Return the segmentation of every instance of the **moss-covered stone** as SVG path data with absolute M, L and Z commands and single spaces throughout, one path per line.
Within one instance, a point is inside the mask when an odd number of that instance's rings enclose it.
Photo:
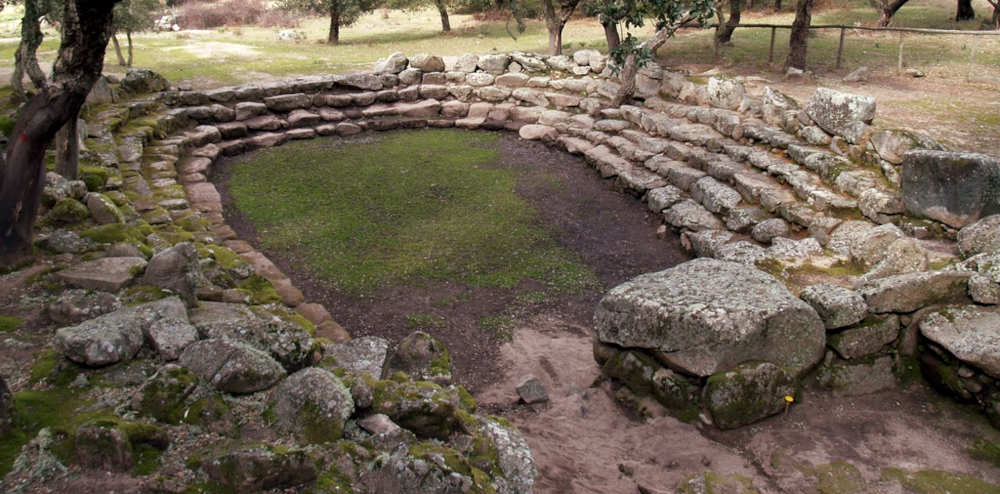
M 714 422 L 719 428 L 730 429 L 749 424 L 783 411 L 788 405 L 787 397 L 796 397 L 798 385 L 791 372 L 770 362 L 759 362 L 742 364 L 733 370 L 716 374 L 709 378 L 703 392 L 702 399 L 712 416 Z
M 697 417 L 697 389 L 687 379 L 660 365 L 658 361 L 644 352 L 633 350 L 624 350 L 595 342 L 595 357 L 600 353 L 599 361 L 603 360 L 602 369 L 604 374 L 622 381 L 637 397 L 652 396 L 674 416 L 683 420 L 690 420 Z
M 89 208 L 75 199 L 67 198 L 59 201 L 52 207 L 43 220 L 45 224 L 57 226 L 60 225 L 66 225 L 78 223 L 87 219 L 90 215 Z
M 724 475 L 713 472 L 705 472 L 707 473 L 690 476 L 678 483 L 675 492 L 678 494 L 758 494 L 758 490 L 754 488 L 750 479 L 738 474 Z
M 133 399 L 132 407 L 142 415 L 152 417 L 161 422 L 176 424 L 183 422 L 185 411 L 184 406 L 187 399 L 195 389 L 199 381 L 198 377 L 185 368 L 174 365 L 169 365 L 162 368 L 148 381 L 143 385 Z
M 94 166 L 84 166 L 79 166 L 79 179 L 83 181 L 86 185 L 88 190 L 94 192 L 101 191 L 105 186 L 110 176 L 117 172 L 109 168 Z
M 432 382 L 420 381 L 411 381 L 404 373 L 398 373 L 390 380 L 376 380 L 366 375 L 361 377 L 367 381 L 373 392 L 372 412 L 385 414 L 401 426 L 412 431 L 420 437 L 446 439 L 462 423 L 460 411 L 470 414 L 474 411 L 467 408 L 470 404 L 470 400 L 464 400 L 457 387 L 451 386 L 444 388 Z
M 264 304 L 281 302 L 281 298 L 271 282 L 265 278 L 257 274 L 253 274 L 238 284 L 239 288 L 245 290 L 249 293 L 254 304 Z
M 882 480 L 897 481 L 908 489 L 919 494 L 973 494 L 996 493 L 1000 492 L 1000 485 L 991 484 L 970 476 L 937 470 L 929 470 L 910 472 L 894 468 L 888 468 L 882 471 Z

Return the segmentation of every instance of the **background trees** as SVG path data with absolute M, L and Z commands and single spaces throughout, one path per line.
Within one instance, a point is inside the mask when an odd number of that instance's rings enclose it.
M 280 8 L 306 13 L 313 13 L 329 16 L 330 22 L 327 42 L 331 44 L 339 44 L 340 28 L 354 24 L 363 13 L 371 12 L 377 5 L 375 0 L 281 0 L 278 4 Z
M 549 54 L 558 55 L 562 53 L 562 32 L 569 19 L 580 2 L 580 0 L 543 0 L 544 12 L 544 16 L 548 32 L 549 44 Z
M 112 42 L 120 65 L 131 67 L 133 60 L 133 50 L 132 33 L 151 29 L 154 25 L 154 14 L 161 8 L 159 0 L 123 0 L 114 8 L 114 13 Z M 128 58 L 124 57 L 116 34 L 124 32 L 127 40 L 127 48 Z

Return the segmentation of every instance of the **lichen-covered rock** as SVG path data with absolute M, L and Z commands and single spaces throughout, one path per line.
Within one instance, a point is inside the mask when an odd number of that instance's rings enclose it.
M 39 235 L 36 241 L 36 245 L 41 248 L 50 251 L 58 253 L 84 253 L 94 245 L 89 239 L 81 238 L 79 234 L 70 230 L 58 229 L 47 235 Z
M 732 370 L 712 375 L 706 383 L 702 399 L 710 413 L 714 424 L 721 429 L 732 429 L 755 422 L 783 411 L 787 405 L 786 396 L 796 396 L 797 386 L 793 372 L 769 362 L 744 363 Z
M 297 324 L 288 321 L 261 308 L 249 308 L 244 304 L 202 301 L 197 308 L 189 310 L 190 321 L 197 329 L 201 338 L 226 338 L 243 341 L 273 356 L 291 373 L 312 363 L 315 342 L 306 329 Z
M 511 60 L 509 55 L 502 54 L 481 55 L 477 62 L 478 67 L 485 72 L 495 75 L 501 74 L 505 72 Z
M 523 435 L 514 428 L 505 426 L 491 419 L 479 417 L 480 427 L 479 433 L 491 440 L 496 450 L 498 465 L 503 477 L 493 479 L 496 485 L 498 494 L 531 494 L 537 473 L 537 469 L 531 452 L 527 442 Z
M 281 429 L 293 433 L 305 442 L 312 443 L 323 443 L 335 441 L 342 437 L 345 423 L 353 413 L 355 408 L 350 392 L 336 375 L 324 369 L 309 367 L 290 375 L 277 386 L 271 398 L 275 422 Z
M 897 380 L 893 371 L 893 357 L 888 355 L 879 357 L 855 360 L 847 362 L 835 361 L 822 365 L 815 375 L 820 386 L 832 390 L 835 395 L 852 396 L 868 394 L 896 387 Z
M 864 284 L 859 291 L 865 298 L 871 313 L 887 313 L 891 312 L 904 313 L 911 312 L 932 304 L 968 303 L 967 286 L 971 273 L 952 271 L 933 271 L 901 274 L 870 281 Z
M 408 67 L 409 61 L 405 54 L 398 52 L 390 54 L 386 59 L 379 59 L 376 63 L 373 69 L 373 72 L 378 73 L 383 73 L 398 74 Z
M 669 224 L 675 227 L 695 231 L 709 230 L 713 229 L 718 230 L 724 229 L 724 224 L 712 213 L 696 202 L 690 199 L 685 199 L 674 204 L 663 212 L 664 220 Z
M 664 210 L 672 206 L 683 199 L 683 192 L 679 189 L 671 185 L 657 188 L 648 191 L 646 197 L 647 204 L 650 210 L 655 213 L 659 213 Z
M 776 237 L 788 237 L 790 230 L 790 226 L 784 219 L 778 218 L 770 218 L 759 223 L 754 226 L 751 231 L 751 235 L 754 240 L 765 244 L 770 243 Z
M 185 405 L 188 399 L 195 390 L 199 382 L 198 377 L 187 369 L 175 364 L 167 364 L 161 368 L 145 382 L 133 396 L 130 404 L 131 408 L 142 415 L 152 417 L 161 422 L 173 424 L 181 423 L 184 419 Z
M 736 110 L 740 105 L 746 92 L 742 83 L 736 79 L 717 77 L 709 78 L 707 86 L 708 98 L 710 105 L 721 108 Z
M 79 201 L 71 198 L 65 198 L 57 202 L 49 211 L 46 215 L 44 221 L 49 224 L 54 225 L 66 225 L 78 223 L 86 219 L 90 216 L 90 212 L 88 208 Z
M 378 380 L 373 386 L 374 396 L 372 412 L 385 414 L 398 424 L 423 438 L 447 439 L 460 423 L 459 412 L 472 413 L 475 408 L 475 403 L 463 389 L 452 386 L 445 388 L 433 383 L 425 381 L 418 382 L 407 379 Z
M 828 345 L 832 348 L 844 359 L 850 359 L 862 357 L 878 353 L 898 338 L 900 325 L 898 316 L 891 314 L 887 316 L 871 316 L 859 325 L 828 336 Z
M 76 456 L 82 467 L 86 468 L 106 471 L 127 472 L 133 468 L 133 450 L 126 432 L 112 424 L 98 422 L 85 424 L 77 428 L 75 436 L 75 450 Z
M 143 328 L 143 332 L 153 349 L 166 361 L 177 360 L 184 348 L 198 340 L 198 332 L 189 322 L 186 318 L 162 318 L 152 322 Z
M 673 413 L 677 415 L 696 415 L 694 396 L 696 389 L 688 380 L 663 366 L 656 359 L 641 351 L 633 350 L 624 350 L 612 345 L 607 345 L 594 341 L 594 356 L 604 374 L 619 380 L 627 386 L 634 393 L 653 396 L 656 400 Z
M 913 150 L 906 153 L 902 166 L 902 193 L 906 211 L 912 215 L 937 220 L 955 228 L 961 228 L 989 215 L 1000 213 L 1000 162 L 985 154 L 922 150 Z
M 78 289 L 69 289 L 62 292 L 56 300 L 48 306 L 47 312 L 50 318 L 57 324 L 75 324 L 98 316 L 116 311 L 122 308 L 122 304 L 118 297 L 110 293 Z
M 829 133 L 841 136 L 851 143 L 856 143 L 864 129 L 865 124 L 870 124 L 876 114 L 876 100 L 872 97 L 845 93 L 822 87 L 817 88 L 805 107 L 805 111 L 816 124 Z
M 960 360 L 975 366 L 994 378 L 1000 378 L 1000 313 L 973 306 L 958 308 L 946 308 L 928 315 L 920 321 L 920 331 L 925 337 L 943 347 Z
M 375 336 L 363 336 L 365 337 L 354 338 L 344 343 L 324 345 L 324 358 L 320 365 L 325 367 L 336 368 L 341 368 L 348 372 L 357 376 L 364 374 L 377 378 L 383 375 L 383 370 L 388 352 L 389 343 L 387 339 Z
M 941 145 L 931 138 L 922 134 L 902 129 L 888 129 L 874 132 L 871 136 L 870 142 L 881 158 L 895 165 L 901 164 L 907 151 L 914 149 L 941 150 Z
M 421 331 L 415 331 L 399 342 L 396 348 L 386 362 L 382 377 L 390 377 L 396 372 L 404 372 L 415 380 L 430 381 L 443 385 L 451 384 L 452 378 L 452 366 L 450 354 L 443 344 L 431 335 Z
M 183 242 L 161 251 L 152 257 L 147 266 L 142 280 L 142 284 L 168 289 L 176 293 L 184 300 L 188 307 L 197 307 L 198 303 L 195 292 L 203 277 L 197 250 L 191 242 Z
M 454 70 L 459 72 L 470 73 L 475 72 L 478 62 L 479 57 L 474 54 L 463 54 L 456 59 Z
M 77 325 L 60 328 L 56 333 L 54 343 L 58 351 L 68 359 L 83 365 L 98 367 L 132 359 L 142 346 L 144 341 L 143 329 L 160 320 L 187 321 L 187 316 L 183 304 L 176 296 L 127 308 L 85 321 Z
M 180 356 L 179 363 L 221 391 L 232 393 L 251 393 L 268 389 L 286 375 L 281 365 L 267 354 L 243 342 L 226 339 L 205 339 L 189 345 Z
M 108 197 L 103 194 L 97 193 L 89 193 L 85 198 L 86 205 L 89 210 L 91 215 L 98 224 L 125 223 L 124 216 L 117 206 Z
M 770 361 L 789 368 L 796 376 L 814 365 L 822 358 L 825 335 L 823 323 L 813 308 L 790 293 L 784 285 L 772 276 L 746 265 L 708 259 L 697 259 L 663 271 L 641 275 L 612 289 L 600 302 L 595 312 L 594 320 L 599 341 L 629 348 L 644 348 L 656 352 L 658 358 L 692 375 L 709 376 L 749 360 Z
M 826 329 L 830 330 L 848 326 L 858 323 L 867 316 L 868 308 L 863 297 L 858 292 L 835 285 L 819 284 L 806 287 L 800 293 L 800 298 L 813 307 L 823 321 Z
M 139 257 L 107 257 L 80 263 L 56 273 L 58 278 L 70 285 L 88 289 L 115 292 L 119 291 L 133 280 L 147 265 L 146 259 Z
M 720 182 L 709 176 L 707 176 L 698 180 L 692 187 L 690 191 L 692 198 L 700 203 L 709 211 L 715 213 L 723 213 L 738 205 L 742 199 L 739 193 L 734 189 Z
M 983 218 L 962 228 L 958 233 L 957 240 L 960 253 L 965 257 L 970 257 L 977 254 L 994 252 L 1000 250 L 1000 214 L 995 214 Z
M 304 450 L 279 449 L 265 446 L 256 447 L 227 452 L 205 461 L 201 465 L 211 482 L 223 488 L 227 492 L 257 492 L 272 489 L 286 489 L 295 487 L 314 481 L 317 476 L 316 466 Z
M 516 391 L 521 401 L 527 404 L 541 403 L 549 400 L 548 392 L 540 379 L 533 375 L 528 375 L 523 378 L 516 388 Z
M 122 90 L 136 94 L 168 90 L 169 85 L 168 81 L 161 75 L 147 69 L 130 68 L 120 83 Z
M 14 423 L 15 412 L 13 399 L 4 379 L 0 375 L 0 437 L 4 436 L 10 431 Z
M 852 237 L 850 241 L 850 253 L 852 258 L 870 269 L 885 258 L 887 249 L 896 240 L 906 236 L 895 224 L 886 224 L 865 230 Z
M 443 60 L 440 56 L 431 55 L 424 53 L 420 53 L 409 58 L 409 66 L 420 70 L 424 72 L 443 72 L 445 69 L 445 64 Z
M 914 238 L 904 237 L 891 242 L 885 250 L 885 257 L 860 278 L 861 282 L 893 275 L 922 271 L 928 267 L 929 263 L 928 252 Z

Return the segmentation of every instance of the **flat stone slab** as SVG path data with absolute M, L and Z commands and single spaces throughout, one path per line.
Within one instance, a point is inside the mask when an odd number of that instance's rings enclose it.
M 892 312 L 903 313 L 912 312 L 933 303 L 969 303 L 967 288 L 971 273 L 954 271 L 934 271 L 932 272 L 917 272 L 886 277 L 868 282 L 860 290 L 872 313 L 888 313 Z
M 615 344 L 627 348 L 643 348 L 653 351 L 657 358 L 674 368 L 696 376 L 709 376 L 752 360 L 768 361 L 788 368 L 796 376 L 818 363 L 824 353 L 825 329 L 822 321 L 813 308 L 795 296 L 773 276 L 743 264 L 701 258 L 658 272 L 641 275 L 612 289 L 599 303 L 594 316 L 597 337 L 601 342 Z
M 360 375 L 366 373 L 376 378 L 381 377 L 386 360 L 389 346 L 389 341 L 384 338 L 372 336 L 356 338 L 340 344 L 324 345 L 325 358 L 333 360 L 332 364 L 356 375 Z
M 147 262 L 144 258 L 136 257 L 109 257 L 81 263 L 56 273 L 57 277 L 68 284 L 81 288 L 112 292 L 117 292 L 131 282 L 146 267 Z
M 970 363 L 995 378 L 1000 378 L 1000 313 L 972 306 L 954 309 L 949 308 L 930 314 L 921 320 L 919 327 L 922 334 L 929 339 L 939 344 L 964 362 Z

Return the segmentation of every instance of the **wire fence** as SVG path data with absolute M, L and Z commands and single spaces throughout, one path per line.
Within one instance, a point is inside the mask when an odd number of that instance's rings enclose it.
M 831 24 L 827 25 L 810 25 L 807 29 L 840 29 L 835 68 L 840 69 L 842 65 L 844 47 L 847 30 L 887 32 L 898 32 L 897 69 L 898 73 L 903 71 L 904 41 L 906 33 L 925 35 L 959 35 L 972 37 L 971 48 L 968 61 L 968 72 L 967 79 L 971 80 L 973 71 L 973 65 L 977 50 L 977 40 L 983 36 L 1000 36 L 1000 30 L 994 31 L 976 31 L 897 27 L 880 27 L 854 26 Z M 761 28 L 770 29 L 770 38 L 768 62 L 773 64 L 776 33 L 777 29 L 792 29 L 792 25 L 768 24 L 755 23 L 745 24 L 740 23 L 735 28 Z M 716 56 L 718 56 L 718 46 L 716 42 Z M 717 23 L 708 27 L 717 28 Z

